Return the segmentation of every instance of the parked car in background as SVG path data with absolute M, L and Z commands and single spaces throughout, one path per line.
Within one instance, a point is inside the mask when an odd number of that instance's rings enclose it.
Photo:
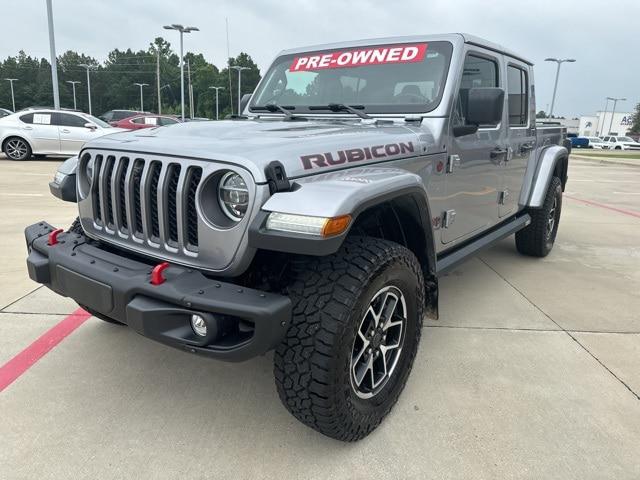
M 110 133 L 120 132 L 124 130 L 113 127 L 99 119 L 88 114 L 66 111 L 58 111 L 46 109 L 15 113 L 0 119 L 0 143 L 2 150 L 10 160 L 27 160 L 33 155 L 49 155 L 60 156 L 77 154 L 86 142 Z
M 640 150 L 640 143 L 627 136 L 605 136 L 603 141 L 605 148 L 617 150 Z
M 588 141 L 588 148 L 595 149 L 601 149 L 605 148 L 603 140 L 599 137 L 585 137 Z
M 117 109 L 108 111 L 98 117 L 102 120 L 113 125 L 116 122 L 129 117 L 136 115 L 141 115 L 146 114 L 151 112 L 145 112 L 133 110 L 121 110 Z
M 589 140 L 585 137 L 580 137 L 575 134 L 568 134 L 567 137 L 571 142 L 572 149 L 573 148 L 588 148 L 589 146 Z
M 13 113 L 12 111 L 7 109 L 1 108 L 0 109 L 0 118 L 10 115 Z
M 111 123 L 116 127 L 132 130 L 172 125 L 182 122 L 175 117 L 166 115 L 136 115 Z

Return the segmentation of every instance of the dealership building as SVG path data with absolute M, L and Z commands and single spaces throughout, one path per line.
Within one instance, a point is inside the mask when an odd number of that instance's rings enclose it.
M 629 112 L 617 112 L 613 115 L 611 111 L 606 112 L 600 111 L 592 116 L 581 116 L 579 121 L 578 132 L 578 136 L 603 136 L 607 135 L 624 136 L 630 131 L 633 123 L 633 113 Z

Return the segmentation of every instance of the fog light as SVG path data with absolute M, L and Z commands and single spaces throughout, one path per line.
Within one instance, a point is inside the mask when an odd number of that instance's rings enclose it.
M 207 336 L 207 325 L 203 317 L 194 313 L 191 317 L 191 324 L 192 328 L 196 335 L 203 337 Z

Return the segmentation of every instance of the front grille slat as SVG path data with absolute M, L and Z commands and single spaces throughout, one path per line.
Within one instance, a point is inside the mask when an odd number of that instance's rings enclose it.
M 149 197 L 149 171 L 151 162 L 145 162 L 143 170 L 141 173 L 141 177 L 139 193 L 140 207 L 140 212 L 142 227 L 142 238 L 149 240 L 151 236 L 150 208 Z
M 106 237 L 115 237 L 142 246 L 150 253 L 178 253 L 193 258 L 198 257 L 199 227 L 196 194 L 203 179 L 203 165 L 186 165 L 178 160 L 154 157 L 139 158 L 132 154 L 120 155 L 102 152 L 95 155 L 94 174 L 90 190 L 94 228 Z
M 186 214 L 187 222 L 186 228 L 187 234 L 187 244 L 189 249 L 197 250 L 199 241 L 198 234 L 198 222 L 196 206 L 196 192 L 202 176 L 202 169 L 198 167 L 191 167 L 187 188 Z
M 178 245 L 178 231 L 177 208 L 177 192 L 181 169 L 179 164 L 171 163 L 168 167 L 166 177 L 164 192 L 164 199 L 163 203 L 165 206 L 164 217 L 166 224 L 166 233 L 167 243 L 174 247 Z

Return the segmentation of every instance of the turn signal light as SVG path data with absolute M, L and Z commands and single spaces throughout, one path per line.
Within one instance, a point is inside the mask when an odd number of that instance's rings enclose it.
M 344 215 L 336 217 L 320 217 L 271 212 L 266 223 L 266 229 L 275 231 L 295 233 L 325 238 L 335 236 L 344 233 L 350 225 L 351 219 L 351 215 Z

